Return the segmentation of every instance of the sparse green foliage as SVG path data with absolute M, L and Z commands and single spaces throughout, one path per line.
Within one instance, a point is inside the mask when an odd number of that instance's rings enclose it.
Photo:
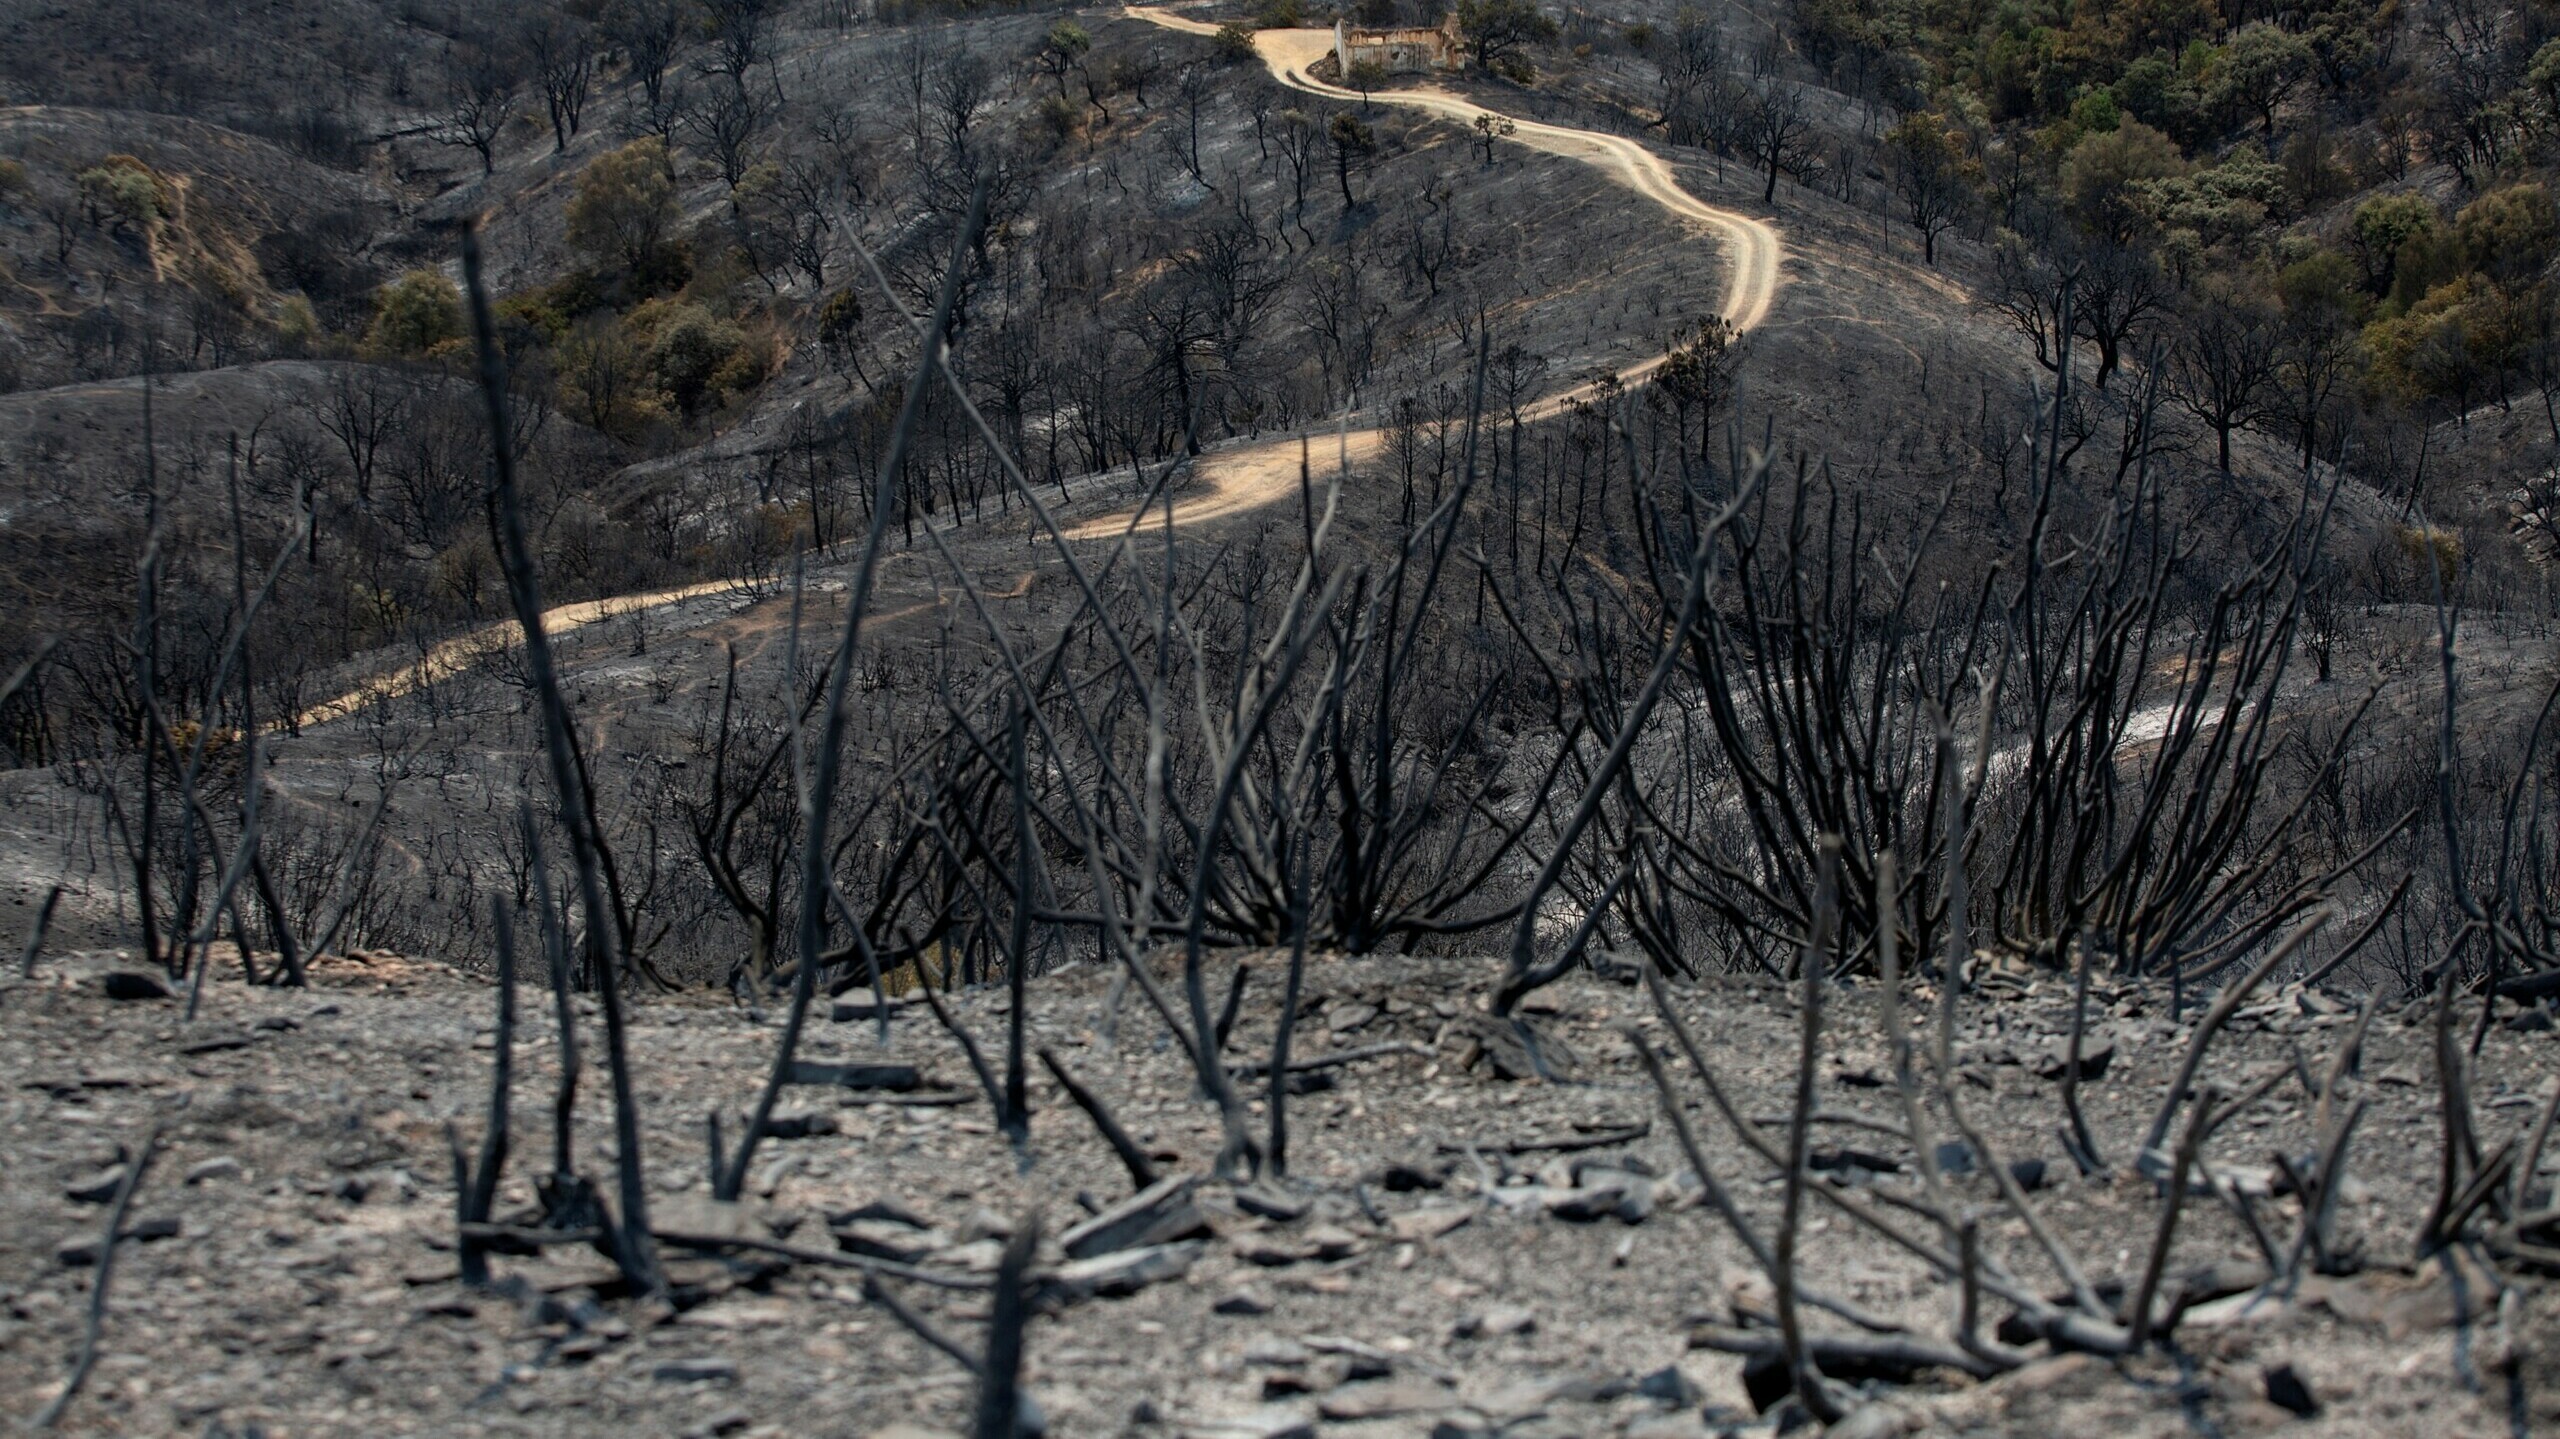
M 1907 217 L 1924 240 L 1924 263 L 1935 265 L 1937 239 L 1957 222 L 1973 195 L 1971 176 L 1974 169 L 1960 136 L 1941 117 L 1917 111 L 1901 120 L 1884 138 L 1884 152 L 1897 192 L 1903 201 Z
M 1060 20 L 1047 32 L 1035 56 L 1037 63 L 1054 81 L 1059 99 L 1066 98 L 1066 77 L 1080 69 L 1092 46 L 1090 34 L 1071 20 Z
M 1712 464 L 1717 420 L 1731 396 L 1736 370 L 1735 329 L 1721 316 L 1709 316 L 1672 334 L 1654 384 L 1657 395 L 1671 404 L 1676 426 L 1702 465 Z
M 580 174 L 565 213 L 568 242 L 605 264 L 619 267 L 639 292 L 648 293 L 678 278 L 675 232 L 680 219 L 670 156 L 664 140 L 649 136 L 598 157 Z
M 1353 63 L 1344 78 L 1348 85 L 1361 93 L 1365 102 L 1374 91 L 1384 85 L 1388 78 L 1388 73 L 1383 63 L 1373 58 L 1364 58 Z
M 1327 134 L 1336 162 L 1337 178 L 1346 211 L 1358 205 L 1351 183 L 1352 172 L 1364 167 L 1377 148 L 1374 132 L 1354 115 L 1346 111 L 1334 114 L 1328 126 Z
M 859 359 L 865 340 L 862 330 L 864 311 L 856 289 L 849 287 L 833 294 L 820 309 L 817 325 L 817 335 L 828 364 L 839 374 L 864 379 Z

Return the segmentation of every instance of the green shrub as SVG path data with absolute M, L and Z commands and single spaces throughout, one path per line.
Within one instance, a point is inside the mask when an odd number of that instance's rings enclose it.
M 78 174 L 74 183 L 92 224 L 111 225 L 120 230 L 146 234 L 163 215 L 165 208 L 162 184 L 146 164 L 131 155 L 110 155 L 98 165 Z
M 389 358 L 420 358 L 434 355 L 460 345 L 467 329 L 459 290 L 453 281 L 435 268 L 412 269 L 376 292 L 374 315 L 362 343 L 369 354 Z

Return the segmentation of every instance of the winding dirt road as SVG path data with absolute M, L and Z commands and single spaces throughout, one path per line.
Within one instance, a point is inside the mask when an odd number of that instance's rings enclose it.
M 1333 32 L 1327 29 L 1267 29 L 1253 33 L 1254 48 L 1273 77 L 1288 88 L 1340 102 L 1397 104 L 1468 127 L 1484 115 L 1509 122 L 1509 142 L 1587 164 L 1678 218 L 1699 225 L 1723 239 L 1730 258 L 1730 279 L 1721 314 L 1739 333 L 1764 321 L 1778 292 L 1783 248 L 1775 229 L 1756 219 L 1712 206 L 1683 190 L 1660 157 L 1628 138 L 1502 115 L 1449 91 L 1429 86 L 1376 91 L 1367 96 L 1314 79 L 1308 69 L 1333 50 Z M 1174 522 L 1195 524 L 1250 511 L 1297 494 L 1302 437 L 1291 435 L 1210 453 L 1195 464 L 1200 482 L 1174 503 Z M 1306 443 L 1330 449 L 1345 465 L 1374 457 L 1383 446 L 1383 431 L 1369 427 L 1338 435 L 1312 433 Z M 1215 35 L 1218 26 L 1178 15 L 1163 7 L 1130 5 L 1124 11 L 1129 17 L 1188 34 Z M 1523 413 L 1530 421 L 1550 418 L 1592 393 L 1588 383 L 1546 396 Z M 1072 540 L 1113 538 L 1127 529 L 1128 514 L 1089 519 L 1066 530 Z M 1631 387 L 1650 377 L 1666 357 L 1656 356 L 1616 372 L 1620 384 Z
M 1501 115 L 1452 92 L 1427 86 L 1360 94 L 1313 78 L 1307 69 L 1332 51 L 1333 33 L 1326 29 L 1270 29 L 1254 33 L 1254 47 L 1273 77 L 1289 88 L 1339 102 L 1399 104 L 1465 126 L 1488 114 L 1509 122 L 1508 142 L 1587 164 L 1678 218 L 1721 237 L 1730 257 L 1730 279 L 1721 314 L 1740 333 L 1765 320 L 1778 290 L 1783 249 L 1776 230 L 1759 220 L 1709 205 L 1683 189 L 1660 157 L 1628 138 Z M 1174 523 L 1195 525 L 1255 510 L 1297 494 L 1302 448 L 1330 452 L 1343 466 L 1374 458 L 1384 445 L 1381 429 L 1363 428 L 1274 437 L 1211 452 L 1196 462 L 1197 483 L 1173 502 Z M 299 718 L 304 727 L 324 723 L 439 681 L 516 642 L 517 626 L 507 621 L 439 643 L 418 659 L 305 711 Z M 554 637 L 593 623 L 722 592 L 730 582 L 712 581 L 654 592 L 558 606 L 545 612 L 546 628 Z M 1131 5 L 1127 16 L 1183 33 L 1213 36 L 1219 27 L 1156 7 Z M 1064 530 L 1069 540 L 1105 540 L 1125 533 L 1133 513 L 1123 512 L 1078 522 Z M 1545 396 L 1523 412 L 1532 421 L 1553 417 L 1594 391 L 1587 383 Z M 1665 363 L 1656 356 L 1617 371 L 1618 382 L 1632 388 Z

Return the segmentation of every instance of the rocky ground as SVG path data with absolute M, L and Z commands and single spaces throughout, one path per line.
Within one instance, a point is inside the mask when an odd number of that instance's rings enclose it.
M 814 1025 L 809 1060 L 917 1065 L 909 1091 L 794 1089 L 741 1207 L 708 1202 L 702 1120 L 751 1101 L 780 1017 L 687 998 L 639 1004 L 631 1027 L 658 1228 L 767 1240 L 800 1254 L 668 1250 L 674 1303 L 628 1299 L 592 1250 L 495 1257 L 495 1288 L 459 1283 L 446 1125 L 476 1143 L 490 1072 L 494 991 L 481 979 L 380 955 L 334 966 L 303 993 L 212 982 L 193 1024 L 177 998 L 110 998 L 107 976 L 134 966 L 105 952 L 56 958 L 0 989 L 0 1405 L 31 1414 L 58 1388 L 79 1340 L 115 1166 L 164 1125 L 127 1226 L 152 1235 L 122 1248 L 96 1371 L 64 1421 L 69 1433 L 856 1435 L 966 1427 L 970 1377 L 863 1298 L 859 1253 L 911 1264 L 941 1283 L 882 1281 L 946 1332 L 974 1348 L 1000 1236 L 1026 1212 L 1042 1216 L 1046 1311 L 1029 1330 L 1028 1388 L 1053 1435 L 1682 1436 L 1772 1429 L 1737 1358 L 1690 1344 L 1765 1313 L 1768 1283 L 1706 1205 L 1625 1036 L 1666 1034 L 1639 990 L 1582 978 L 1557 988 L 1536 1022 L 1569 1053 L 1566 1083 L 1511 1079 L 1473 1021 L 1485 965 L 1332 959 L 1312 965 L 1300 1054 L 1359 1054 L 1291 1104 L 1290 1180 L 1243 1189 L 1207 1180 L 1153 1211 L 1144 1246 L 1073 1260 L 1058 1237 L 1131 1192 L 1129 1174 L 1044 1073 L 1027 1157 L 998 1135 L 959 1049 L 921 1007 L 897 1012 L 884 1055 L 868 1022 Z M 2363 1252 L 2362 1272 L 2306 1282 L 2290 1301 L 2240 1299 L 2259 1253 L 2224 1205 L 2192 1201 L 2171 1271 L 2193 1304 L 2170 1356 L 2129 1363 L 2056 1355 L 1986 1385 L 1926 1371 L 1887 1385 L 1833 1432 L 2028 1435 L 2528 1433 L 2560 1422 L 2560 1300 L 2544 1282 L 2477 1263 L 2398 1269 L 2430 1197 L 2438 1131 L 2427 1025 L 2388 1011 L 2375 1022 L 2352 1092 L 2369 1098 L 2341 1221 Z M 2160 994 L 2102 992 L 2107 1068 L 2085 1088 L 2092 1128 L 2119 1178 L 2080 1178 L 2059 1147 L 2055 1040 L 2068 995 L 2048 978 L 1973 1007 L 1959 1036 L 1969 1095 L 2002 1161 L 2043 1160 L 2039 1206 L 2097 1282 L 2140 1269 L 2159 1206 L 2129 1162 L 2185 1037 Z M 1105 1098 L 1167 1177 L 1203 1176 L 1218 1136 L 1174 1049 L 1133 995 L 1109 1042 L 1109 977 L 1086 965 L 1034 985 L 1030 1031 Z M 1842 994 L 1820 1071 L 1816 1162 L 1878 1199 L 1913 1192 L 1871 987 Z M 1719 979 L 1677 993 L 1745 1115 L 1781 1116 L 1789 1105 L 1796 1016 L 1776 985 Z M 1816 1202 L 1804 1244 L 1812 1276 L 1843 1298 L 1945 1332 L 1953 1290 Z M 2233 1091 L 2273 1066 L 2322 1074 L 2354 1016 L 2339 1000 L 2283 992 L 2245 1010 L 2206 1075 Z M 549 1168 L 556 1033 L 538 993 L 526 997 L 503 1216 Z M 2476 1068 L 2485 1147 L 2523 1128 L 2560 1055 L 2550 1031 L 2493 1027 Z M 2288 1076 L 2207 1154 L 2227 1182 L 2263 1187 L 2273 1151 L 2307 1146 L 2309 1094 Z M 1779 1187 L 1676 1073 L 1719 1176 L 1766 1231 Z M 609 1117 L 592 1063 L 578 1096 L 577 1163 L 609 1174 Z M 960 995 L 954 1013 L 996 1052 L 1004 998 Z M 2020 1225 L 1989 1219 L 1985 1241 L 2043 1283 Z M 1276 1009 L 1277 964 L 1256 963 L 1246 1014 Z M 2279 1237 L 2296 1215 L 2280 1196 L 2258 1206 Z M 1978 1175 L 1953 1181 L 1976 1204 L 1995 1200 Z M 1238 1054 L 1268 1042 L 1247 1020 Z

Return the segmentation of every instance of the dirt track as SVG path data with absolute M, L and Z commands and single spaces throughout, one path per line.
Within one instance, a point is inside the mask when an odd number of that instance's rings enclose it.
M 1484 115 L 1509 121 L 1511 142 L 1590 165 L 1681 219 L 1704 226 L 1726 242 L 1732 274 L 1721 314 L 1740 332 L 1763 322 L 1774 301 L 1784 249 L 1775 230 L 1761 221 L 1706 204 L 1682 188 L 1661 159 L 1632 139 L 1501 115 L 1452 92 L 1428 86 L 1359 93 L 1313 79 L 1307 69 L 1332 50 L 1332 31 L 1319 29 L 1274 29 L 1255 32 L 1254 47 L 1275 79 L 1290 88 L 1336 101 L 1403 105 L 1467 127 Z M 1174 522 L 1195 524 L 1250 511 L 1298 493 L 1302 440 L 1294 434 L 1217 452 L 1198 462 L 1199 484 L 1174 503 Z M 1374 457 L 1384 441 L 1381 430 L 1363 427 L 1337 436 L 1311 435 L 1310 449 L 1332 448 L 1343 465 Z M 1213 35 L 1218 27 L 1157 7 L 1132 5 L 1127 16 L 1188 34 Z M 1072 540 L 1112 539 L 1127 529 L 1129 514 L 1092 518 L 1065 531 Z M 1525 413 L 1530 420 L 1548 419 L 1589 394 L 1591 384 L 1548 395 Z M 1616 372 L 1619 382 L 1630 387 L 1647 379 L 1664 361 L 1659 355 Z

